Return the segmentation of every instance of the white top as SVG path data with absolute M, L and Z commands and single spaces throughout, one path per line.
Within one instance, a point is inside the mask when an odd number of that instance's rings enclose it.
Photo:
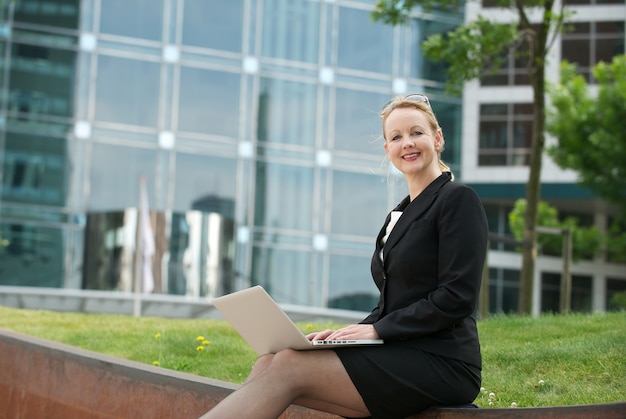
M 403 213 L 402 211 L 392 211 L 391 214 L 391 218 L 389 224 L 387 225 L 385 234 L 382 240 L 383 247 L 396 224 L 398 220 Z M 381 249 L 380 254 L 380 258 L 382 262 L 383 260 L 383 249 Z

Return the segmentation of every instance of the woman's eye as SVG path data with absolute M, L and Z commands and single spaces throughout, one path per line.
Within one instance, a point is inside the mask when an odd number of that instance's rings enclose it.
M 402 137 L 398 136 L 394 136 L 392 139 L 392 141 L 396 141 L 400 139 Z
M 417 136 L 423 135 L 422 134 L 422 132 L 420 131 L 416 131 L 412 133 L 412 135 Z

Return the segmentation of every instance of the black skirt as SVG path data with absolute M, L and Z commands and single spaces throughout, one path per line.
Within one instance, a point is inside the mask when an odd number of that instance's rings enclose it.
M 350 347 L 334 349 L 363 399 L 373 419 L 388 419 L 403 418 L 417 413 L 431 406 L 465 404 L 473 402 L 480 390 L 481 382 L 481 369 L 461 361 L 439 356 L 414 347 L 410 341 L 388 342 L 378 346 Z

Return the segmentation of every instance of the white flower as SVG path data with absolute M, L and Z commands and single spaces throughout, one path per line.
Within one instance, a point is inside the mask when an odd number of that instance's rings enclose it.
M 510 407 L 512 408 L 516 408 L 517 407 L 517 403 L 516 402 L 512 402 Z

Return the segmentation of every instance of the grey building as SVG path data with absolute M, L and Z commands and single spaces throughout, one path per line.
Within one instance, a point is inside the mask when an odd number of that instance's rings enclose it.
M 500 235 L 510 235 L 508 215 L 517 199 L 525 197 L 525 186 L 528 176 L 533 106 L 532 92 L 524 60 L 516 59 L 512 50 L 500 72 L 466 85 L 463 94 L 463 141 L 461 151 L 462 158 L 463 180 L 475 188 L 486 206 L 491 232 Z M 558 82 L 561 59 L 577 64 L 578 70 L 590 84 L 592 92 L 595 87 L 591 70 L 599 61 L 609 62 L 617 55 L 624 54 L 626 11 L 625 0 L 561 0 L 554 3 L 556 8 L 564 7 L 568 9 L 568 31 L 557 36 L 547 56 L 546 79 L 552 83 Z M 600 231 L 607 232 L 616 213 L 615 209 L 586 189 L 577 185 L 577 173 L 559 168 L 548 156 L 544 154 L 541 177 L 541 199 L 557 209 L 561 218 L 574 217 L 582 227 L 596 226 Z M 571 266 L 571 307 L 573 311 L 590 312 L 618 308 L 611 303 L 613 295 L 626 291 L 626 270 L 624 255 L 600 254 L 586 255 Z M 492 241 L 489 255 L 490 311 L 517 311 L 521 257 L 510 244 Z M 557 252 L 541 251 L 537 260 L 534 277 L 533 314 L 559 310 L 561 275 L 563 265 L 560 248 Z M 481 15 L 498 22 L 508 23 L 517 13 L 497 6 L 497 1 L 484 0 L 467 2 L 465 19 L 470 22 Z M 539 19 L 538 14 L 530 13 L 531 19 Z M 547 145 L 554 139 L 547 138 Z

